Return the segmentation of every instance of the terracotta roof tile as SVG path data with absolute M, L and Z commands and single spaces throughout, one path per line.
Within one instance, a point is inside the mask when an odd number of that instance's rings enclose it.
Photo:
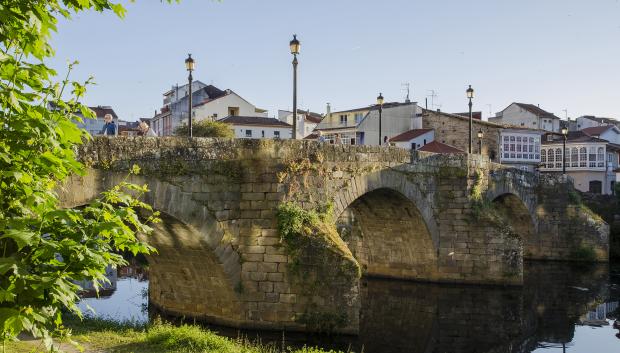
M 434 129 L 414 129 L 405 132 L 393 137 L 388 141 L 393 142 L 399 142 L 408 141 L 419 136 L 420 136 L 433 130 Z
M 274 118 L 263 117 L 245 116 L 229 116 L 218 121 L 225 123 L 239 125 L 248 125 L 271 126 L 277 126 L 289 128 L 293 126 Z
M 433 141 L 423 146 L 419 149 L 417 150 L 427 152 L 447 154 L 458 153 L 464 153 L 466 152 L 457 148 L 437 141 Z

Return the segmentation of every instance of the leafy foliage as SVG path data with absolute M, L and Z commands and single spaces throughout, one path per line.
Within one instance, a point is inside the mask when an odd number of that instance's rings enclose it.
M 75 156 L 74 147 L 90 137 L 87 132 L 78 128 L 73 122 L 82 120 L 75 113 L 91 119 L 94 113 L 79 103 L 92 79 L 81 83 L 69 81 L 69 74 L 76 63 L 71 64 L 65 78 L 57 83 L 57 73 L 45 65 L 45 59 L 53 55 L 49 37 L 56 29 L 58 18 L 70 18 L 72 14 L 87 10 L 112 11 L 122 18 L 125 11 L 122 6 L 107 0 L 1 0 L 0 5 L 0 322 L 2 340 L 15 339 L 20 332 L 28 331 L 37 337 L 43 337 L 48 350 L 52 344 L 51 333 L 67 334 L 62 325 L 61 309 L 65 309 L 80 314 L 76 304 L 79 288 L 74 281 L 84 280 L 103 281 L 106 267 L 125 263 L 116 251 L 147 253 L 153 250 L 135 237 L 138 232 L 148 233 L 151 229 L 141 221 L 137 214 L 140 209 L 151 211 L 150 207 L 137 199 L 148 188 L 123 182 L 83 209 L 60 209 L 55 191 L 59 184 L 71 174 L 83 175 L 84 169 Z M 155 221 L 154 216 L 147 216 L 147 221 Z
M 201 120 L 196 122 L 192 126 L 192 133 L 193 137 L 209 137 L 234 138 L 234 132 L 230 126 L 230 125 L 221 122 L 215 121 L 205 120 Z M 178 136 L 189 136 L 189 129 L 186 123 L 179 126 L 175 129 L 174 134 Z

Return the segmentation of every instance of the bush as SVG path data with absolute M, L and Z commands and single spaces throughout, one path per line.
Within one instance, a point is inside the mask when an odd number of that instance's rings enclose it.
M 204 120 L 199 120 L 201 121 L 194 122 L 192 128 L 192 133 L 193 137 L 211 137 L 230 138 L 234 138 L 234 132 L 230 125 L 220 122 L 216 121 Z M 187 123 L 179 126 L 174 130 L 174 134 L 178 136 L 189 136 L 189 129 Z

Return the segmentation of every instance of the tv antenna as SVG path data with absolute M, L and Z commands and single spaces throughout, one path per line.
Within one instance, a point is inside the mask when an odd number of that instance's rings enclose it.
M 427 91 L 431 94 L 426 96 L 431 98 L 431 109 L 434 109 L 435 105 L 434 102 L 434 98 L 437 97 L 438 97 L 435 90 L 429 90 Z
M 567 109 L 563 109 L 563 112 L 565 112 L 565 120 L 569 121 L 568 120 L 568 111 Z
M 489 117 L 492 117 L 492 104 L 486 104 L 489 109 Z
M 410 83 L 408 82 L 404 83 L 402 83 L 401 86 L 404 87 L 402 90 L 406 90 L 406 96 L 405 101 L 406 103 L 410 103 Z

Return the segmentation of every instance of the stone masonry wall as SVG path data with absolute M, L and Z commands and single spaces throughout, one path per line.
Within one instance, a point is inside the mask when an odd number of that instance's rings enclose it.
M 148 184 L 151 190 L 146 199 L 166 215 L 166 221 L 150 241 L 162 251 L 150 259 L 154 273 L 150 296 L 152 303 L 171 313 L 239 327 L 299 330 L 328 330 L 355 333 L 359 330 L 360 282 L 353 269 L 360 264 L 362 274 L 389 277 L 443 282 L 517 284 L 522 282 L 522 239 L 494 223 L 476 218 L 475 190 L 497 189 L 489 177 L 497 166 L 480 156 L 439 155 L 417 152 L 412 155 L 405 149 L 368 146 L 325 145 L 310 141 L 232 140 L 197 138 L 111 138 L 101 137 L 80 148 L 79 156 L 90 169 L 85 178 L 73 177 L 61 194 L 65 207 L 84 204 L 102 190 L 123 180 L 132 164 L 142 168 L 141 175 L 129 177 L 129 181 Z M 293 253 L 284 244 L 278 230 L 278 206 L 291 201 L 307 210 L 332 208 L 333 219 L 349 219 L 347 226 L 357 234 L 346 244 L 341 240 L 316 237 L 308 245 Z M 530 207 L 534 204 L 526 191 L 514 193 Z M 337 249 L 339 242 L 349 249 Z

